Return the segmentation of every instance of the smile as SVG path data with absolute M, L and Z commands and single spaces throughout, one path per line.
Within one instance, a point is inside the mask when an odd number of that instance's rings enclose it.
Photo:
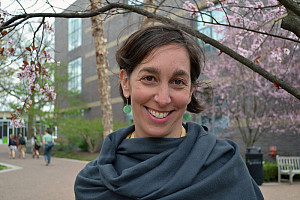
M 148 112 L 153 116 L 159 119 L 165 118 L 167 116 L 172 112 L 160 112 L 154 111 L 148 108 L 147 107 Z

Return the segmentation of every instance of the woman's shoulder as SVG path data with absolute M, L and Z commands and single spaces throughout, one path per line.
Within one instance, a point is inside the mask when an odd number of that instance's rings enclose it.
M 207 127 L 194 122 L 187 122 L 182 124 L 185 129 L 186 129 L 187 134 L 195 134 L 199 136 L 197 137 L 206 136 L 210 136 L 208 135 L 214 136 L 210 134 L 209 135 L 209 131 Z

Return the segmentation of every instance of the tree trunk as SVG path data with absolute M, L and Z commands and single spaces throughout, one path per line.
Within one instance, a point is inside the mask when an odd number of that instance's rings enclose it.
M 96 56 L 96 60 L 98 79 L 98 84 L 100 95 L 100 100 L 102 116 L 103 132 L 103 136 L 104 138 L 113 131 L 113 119 L 110 90 L 111 90 L 108 73 L 108 64 L 107 55 L 108 53 L 106 49 L 106 39 L 104 35 L 103 26 L 102 14 L 91 18 L 93 33 L 95 48 Z M 90 0 L 92 10 L 96 10 L 102 7 L 102 2 L 95 0 Z
M 34 124 L 35 119 L 34 115 L 35 115 L 34 109 L 35 105 L 35 100 L 34 95 L 33 93 L 30 97 L 32 101 L 32 109 L 29 109 L 28 114 L 28 124 L 27 135 L 27 139 L 31 139 L 32 138 L 34 134 L 34 129 L 33 129 L 35 122 Z

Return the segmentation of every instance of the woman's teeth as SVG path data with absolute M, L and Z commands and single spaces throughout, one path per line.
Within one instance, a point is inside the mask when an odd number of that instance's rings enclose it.
M 155 117 L 160 119 L 165 117 L 171 112 L 161 112 L 161 113 L 153 111 L 153 110 L 148 109 L 148 110 L 151 114 L 152 115 Z

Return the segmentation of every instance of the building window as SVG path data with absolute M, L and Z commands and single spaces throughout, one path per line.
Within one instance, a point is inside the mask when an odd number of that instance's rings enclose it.
M 202 21 L 197 23 L 197 30 L 202 33 L 216 40 L 218 40 L 222 38 L 223 37 L 222 33 L 220 33 L 216 32 L 216 30 L 217 26 L 214 26 L 209 23 L 223 23 L 225 22 L 224 17 L 224 11 L 219 11 L 215 10 L 211 11 L 207 10 L 201 11 L 202 14 L 197 17 L 197 21 Z M 214 48 L 207 44 L 204 44 L 206 52 L 210 52 L 213 51 Z
M 82 67 L 81 65 L 82 61 L 81 57 L 80 57 L 68 63 L 68 90 L 76 92 L 81 93 L 81 85 L 82 79 L 81 75 Z
M 68 50 L 70 51 L 80 46 L 81 46 L 81 35 L 82 23 L 80 18 L 70 18 L 68 21 Z
M 144 0 L 126 0 L 128 5 L 140 5 L 144 3 Z

